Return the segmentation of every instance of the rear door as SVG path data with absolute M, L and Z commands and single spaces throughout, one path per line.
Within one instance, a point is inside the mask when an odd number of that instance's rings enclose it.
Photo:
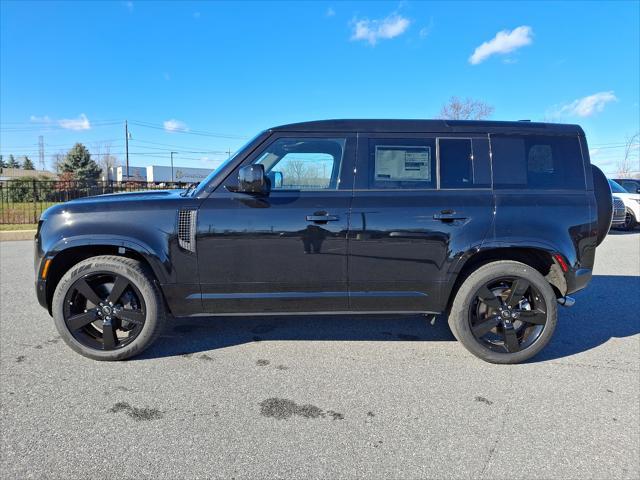
M 349 262 L 350 308 L 359 311 L 441 311 L 446 301 L 441 293 L 455 264 L 465 252 L 480 245 L 492 221 L 493 205 L 488 136 L 464 136 L 412 134 L 364 134 L 359 138 L 357 170 L 349 231 Z

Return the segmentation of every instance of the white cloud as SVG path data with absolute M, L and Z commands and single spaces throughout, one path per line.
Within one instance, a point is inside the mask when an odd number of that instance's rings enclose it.
M 53 122 L 52 121 L 51 118 L 45 115 L 45 116 L 40 117 L 32 115 L 30 117 L 30 122 L 35 123 L 49 124 Z
M 491 56 L 497 54 L 505 54 L 532 43 L 533 31 L 531 27 L 527 26 L 520 26 L 510 31 L 506 30 L 498 32 L 493 39 L 483 43 L 475 49 L 469 60 L 472 65 L 476 65 L 482 62 Z
M 419 31 L 419 36 L 422 40 L 423 39 L 430 35 L 431 32 L 434 26 L 434 22 L 433 17 L 430 17 L 429 22 L 426 26 L 422 27 Z
M 352 20 L 353 30 L 351 40 L 361 40 L 366 41 L 373 46 L 381 39 L 389 39 L 394 38 L 404 33 L 410 25 L 410 20 L 396 13 L 394 13 L 380 20 L 356 19 Z
M 336 12 L 335 11 L 332 7 L 329 7 L 326 12 L 326 16 L 329 17 L 335 16 Z
M 88 130 L 91 128 L 90 121 L 84 113 L 81 113 L 78 118 L 72 119 L 61 119 L 57 122 L 60 127 L 71 130 Z
M 614 91 L 604 91 L 580 98 L 577 99 L 567 104 L 555 107 L 551 113 L 551 117 L 588 117 L 603 111 L 607 103 L 617 101 L 617 97 L 614 95 Z
M 188 126 L 183 122 L 175 119 L 171 119 L 163 122 L 164 129 L 168 132 L 175 132 L 182 131 L 184 132 L 189 131 Z

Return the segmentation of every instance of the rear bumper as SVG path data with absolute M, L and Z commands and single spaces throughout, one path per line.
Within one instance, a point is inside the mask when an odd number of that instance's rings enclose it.
M 567 282 L 567 290 L 566 295 L 571 294 L 583 289 L 588 285 L 591 280 L 592 276 L 592 269 L 578 269 L 566 273 L 565 278 Z

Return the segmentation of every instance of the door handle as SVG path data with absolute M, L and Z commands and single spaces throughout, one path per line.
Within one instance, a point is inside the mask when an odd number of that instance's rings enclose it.
M 306 221 L 318 223 L 326 223 L 330 221 L 335 221 L 339 220 L 339 216 L 324 214 L 326 215 L 307 215 L 306 217 Z
M 467 218 L 465 215 L 457 213 L 452 210 L 444 210 L 439 213 L 433 215 L 434 220 L 439 220 L 444 222 L 448 222 L 456 220 L 464 220 Z

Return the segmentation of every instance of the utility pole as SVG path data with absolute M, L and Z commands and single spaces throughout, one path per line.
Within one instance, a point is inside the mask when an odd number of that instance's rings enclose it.
M 171 163 L 171 178 L 172 184 L 174 181 L 174 168 L 173 159 L 173 155 L 179 153 L 179 152 L 170 151 Z
M 43 137 L 41 134 L 38 138 L 39 156 L 39 162 L 40 168 L 41 170 L 45 170 L 44 149 L 44 142 Z
M 228 159 L 231 155 L 231 151 L 232 150 L 228 149 L 227 153 L 228 155 Z
M 129 140 L 128 123 L 126 119 L 125 122 L 125 146 L 126 168 L 126 181 L 128 181 L 129 177 L 129 161 L 128 140 Z

